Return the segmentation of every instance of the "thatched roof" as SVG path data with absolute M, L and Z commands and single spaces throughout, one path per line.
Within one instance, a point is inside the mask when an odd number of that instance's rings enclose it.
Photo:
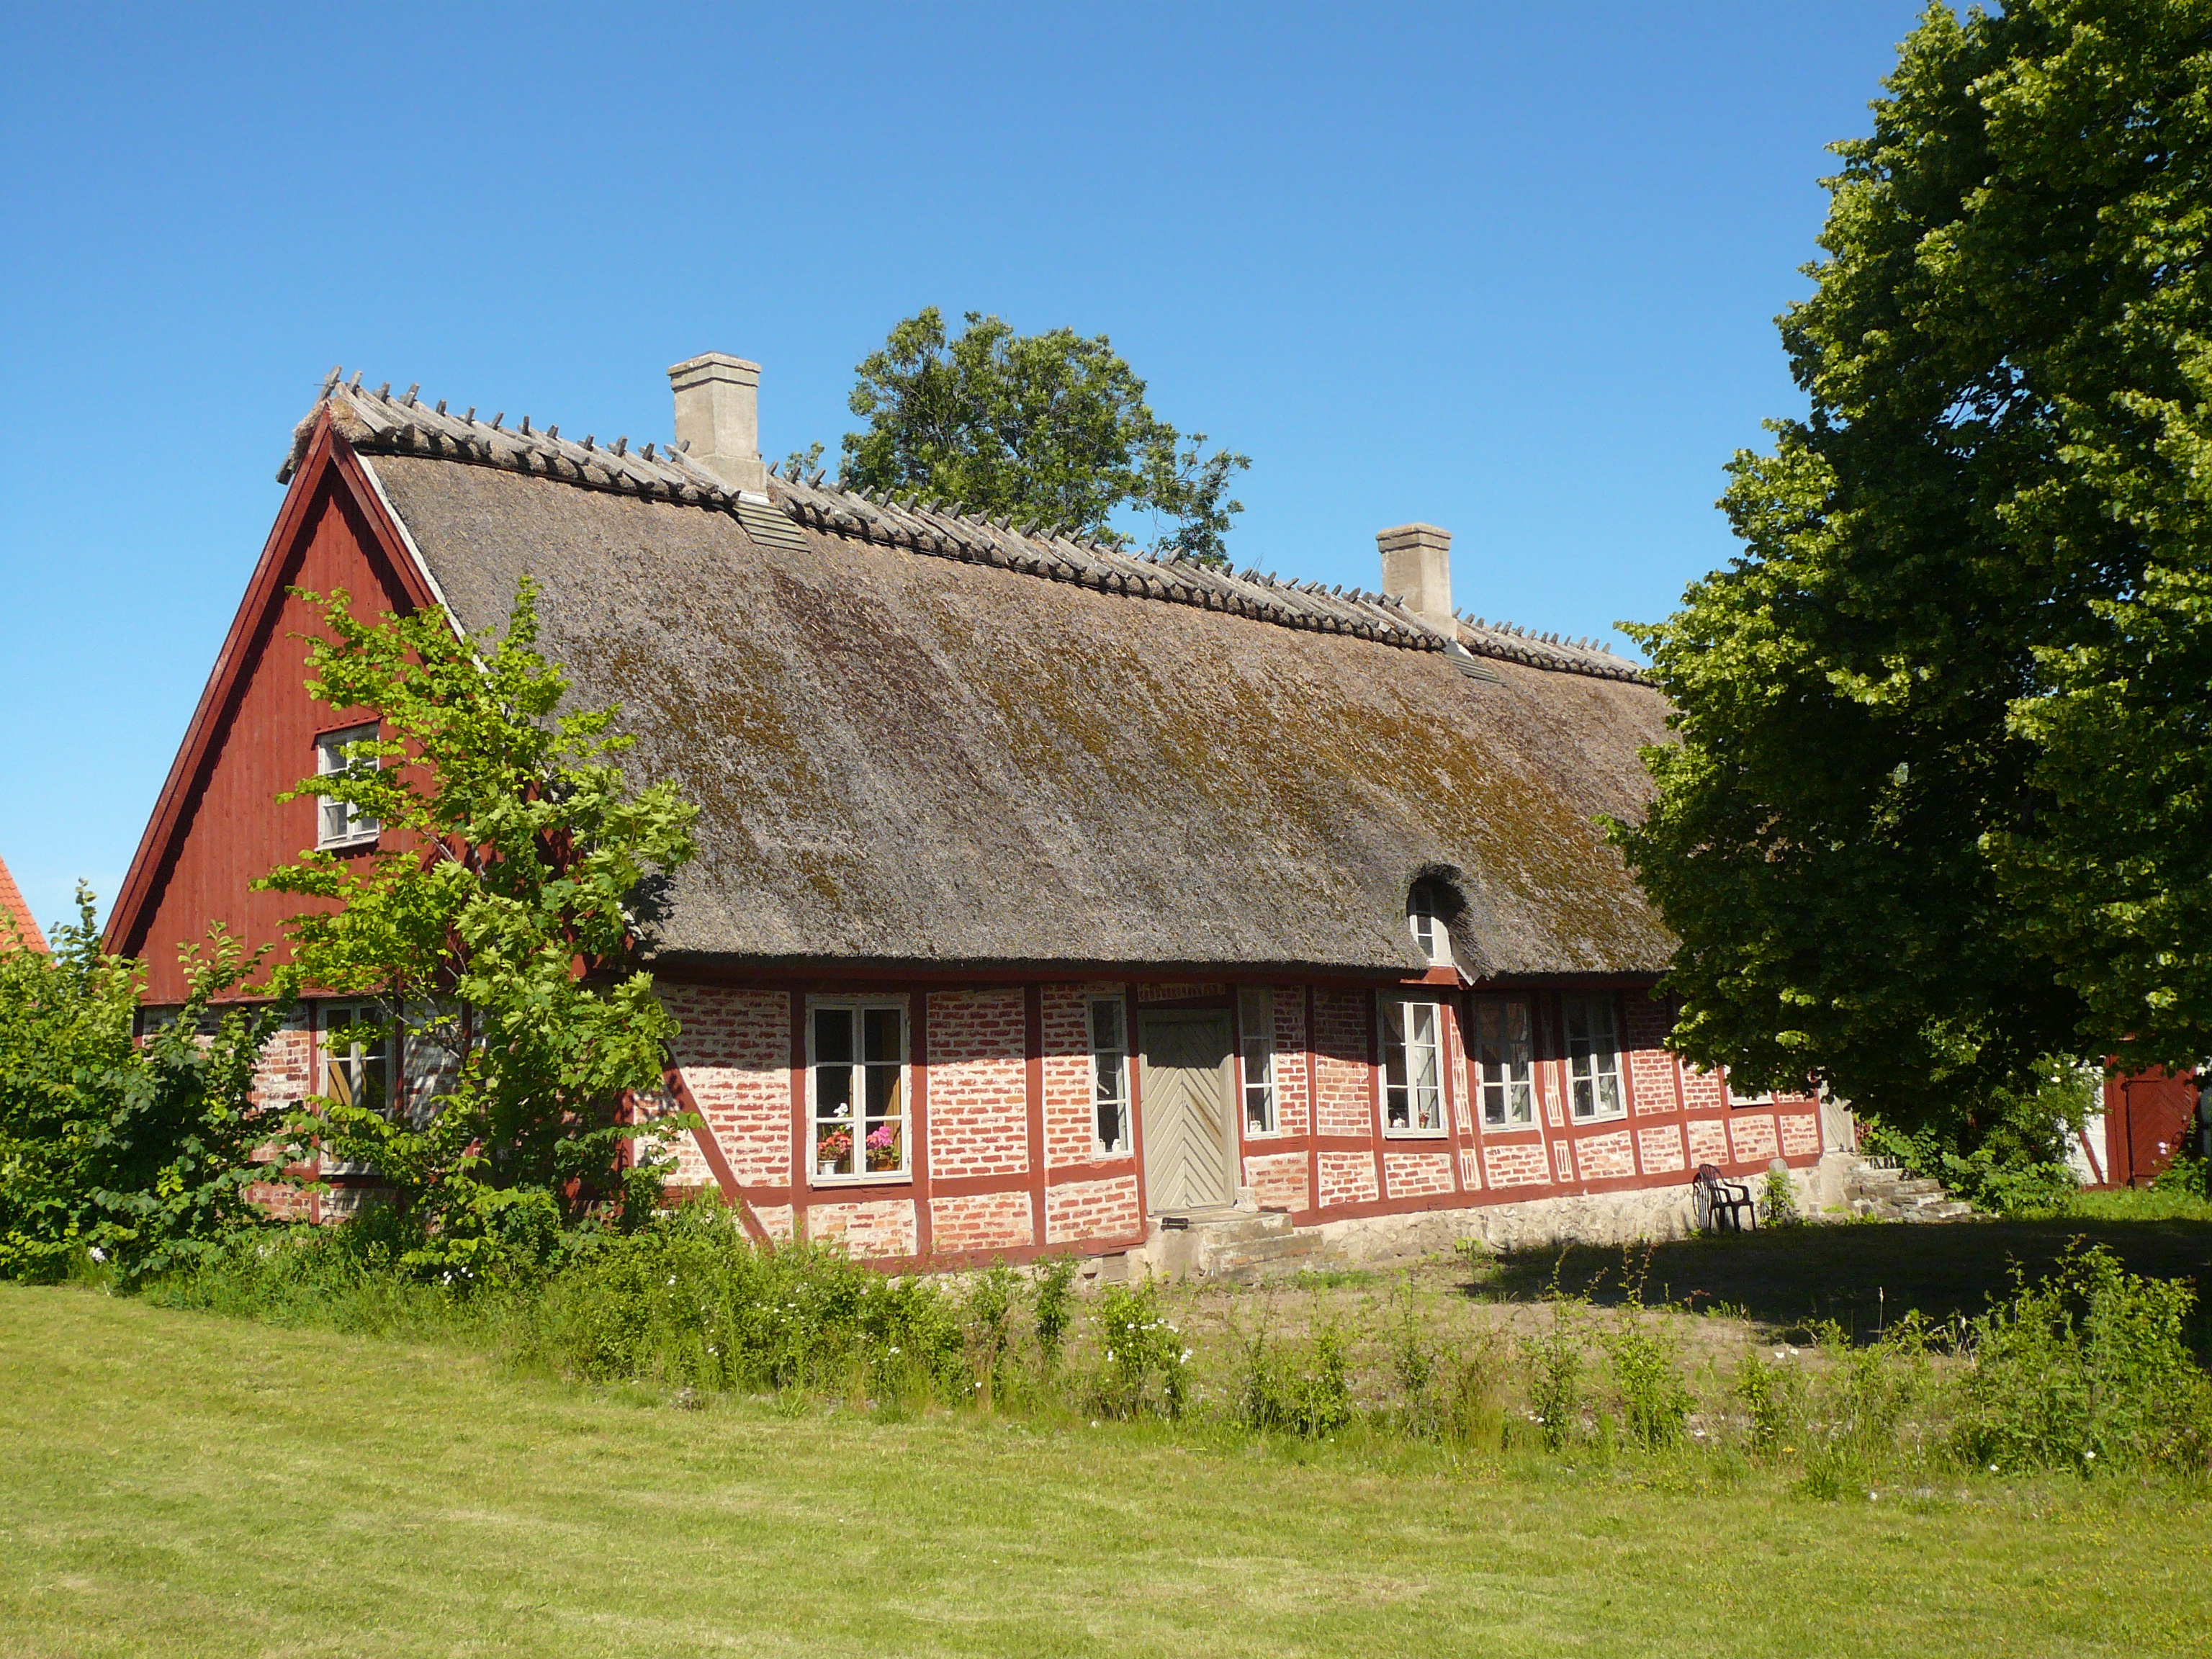
M 501 429 L 403 399 L 332 386 L 326 393 L 337 429 L 365 456 L 439 588 L 466 628 L 497 628 L 525 569 L 540 579 L 543 646 L 568 670 L 580 703 L 622 705 L 638 775 L 672 777 L 702 809 L 699 859 L 677 874 L 654 948 L 664 957 L 763 963 L 1048 963 L 1401 972 L 1419 967 L 1402 918 L 1409 885 L 1426 873 L 1455 882 L 1468 902 L 1454 933 L 1478 977 L 1656 973 L 1672 945 L 1594 820 L 1638 813 L 1649 786 L 1637 749 L 1663 738 L 1664 705 L 1627 663 L 1597 650 L 1468 623 L 1448 641 L 1387 595 L 1351 594 L 1145 558 L 931 508 L 771 477 L 768 496 L 737 496 L 684 459 Z

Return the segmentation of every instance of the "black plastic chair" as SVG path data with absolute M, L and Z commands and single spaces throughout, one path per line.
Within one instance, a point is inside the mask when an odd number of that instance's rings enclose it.
M 1725 1182 L 1713 1164 L 1700 1164 L 1693 1178 L 1694 1202 L 1703 1212 L 1701 1224 L 1708 1231 L 1741 1232 L 1756 1228 L 1756 1206 L 1747 1183 Z

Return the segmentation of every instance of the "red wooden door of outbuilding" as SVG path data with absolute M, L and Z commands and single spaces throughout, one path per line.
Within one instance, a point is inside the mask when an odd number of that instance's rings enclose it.
M 2193 1073 L 2172 1076 L 2154 1067 L 2144 1073 L 2108 1081 L 2106 1088 L 2107 1178 L 2114 1185 L 2147 1186 L 2188 1143 L 2197 1102 L 2197 1084 Z

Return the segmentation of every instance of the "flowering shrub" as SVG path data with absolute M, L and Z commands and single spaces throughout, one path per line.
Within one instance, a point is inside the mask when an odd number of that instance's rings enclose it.
M 2192 1358 L 2185 1337 L 2197 1293 L 2186 1281 L 2153 1279 L 2129 1273 L 2106 1246 L 2081 1249 L 2077 1243 L 2044 1280 L 2032 1285 L 2019 1276 L 2014 1294 L 1968 1326 L 1965 1349 L 1972 1363 L 1959 1385 L 1961 1407 L 1952 1433 L 1957 1453 L 1976 1466 L 2070 1468 L 2089 1474 L 2100 1462 L 2204 1468 L 2212 1448 L 2212 1385 Z
M 1123 1419 L 1156 1413 L 1171 1419 L 1180 1418 L 1187 1403 L 1191 1351 L 1185 1346 L 1181 1330 L 1160 1316 L 1158 1283 L 1148 1278 L 1139 1285 L 1109 1285 L 1101 1291 L 1096 1319 L 1103 1364 L 1095 1391 L 1099 1409 Z

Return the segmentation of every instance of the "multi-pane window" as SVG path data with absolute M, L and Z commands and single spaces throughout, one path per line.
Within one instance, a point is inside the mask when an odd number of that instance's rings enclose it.
M 1437 1006 L 1433 1004 L 1385 999 L 1382 1003 L 1385 1091 L 1385 1130 L 1435 1133 L 1444 1129 Z
M 1127 1049 L 1124 1003 L 1119 998 L 1094 1000 L 1089 1004 L 1095 1148 L 1099 1154 L 1127 1153 L 1130 1148 Z
M 376 1004 L 331 1003 L 320 1007 L 322 1073 L 320 1094 L 336 1103 L 380 1111 L 390 1110 L 392 1084 L 392 1027 L 383 1010 Z M 326 1151 L 321 1156 L 321 1172 L 326 1176 L 368 1174 L 371 1167 L 365 1164 L 341 1160 Z
M 1273 1030 L 1273 995 L 1272 990 L 1259 988 L 1243 991 L 1240 1000 L 1245 1123 L 1247 1134 L 1272 1134 L 1277 1127 L 1277 1111 Z
M 1475 1049 L 1480 1080 L 1483 1122 L 1486 1127 L 1532 1127 L 1535 1123 L 1529 1005 L 1522 1000 L 1481 999 L 1475 1003 Z
M 326 797 L 319 799 L 318 848 L 350 845 L 375 840 L 380 829 L 378 820 L 354 804 Z M 316 739 L 318 774 L 325 777 L 352 772 L 374 771 L 380 764 L 375 756 L 349 757 L 348 744 L 376 740 L 379 728 L 373 724 L 323 734 Z
M 378 1005 L 328 1004 L 322 1007 L 324 1075 L 322 1094 L 340 1103 L 385 1110 L 390 1104 L 391 1030 L 389 1023 Z
M 1425 959 L 1433 965 L 1449 965 L 1452 960 L 1448 931 L 1439 893 L 1432 884 L 1423 883 L 1414 885 L 1408 900 L 1408 924 L 1413 938 Z
M 1577 1121 L 1620 1116 L 1625 1109 L 1620 1070 L 1613 999 L 1602 996 L 1570 996 L 1565 1000 L 1568 1066 L 1572 1115 Z
M 820 1178 L 897 1175 L 908 1170 L 908 1132 L 905 1085 L 906 1037 L 904 1006 L 896 1002 L 854 1001 L 815 1004 L 811 1009 L 811 1127 L 815 1175 Z

